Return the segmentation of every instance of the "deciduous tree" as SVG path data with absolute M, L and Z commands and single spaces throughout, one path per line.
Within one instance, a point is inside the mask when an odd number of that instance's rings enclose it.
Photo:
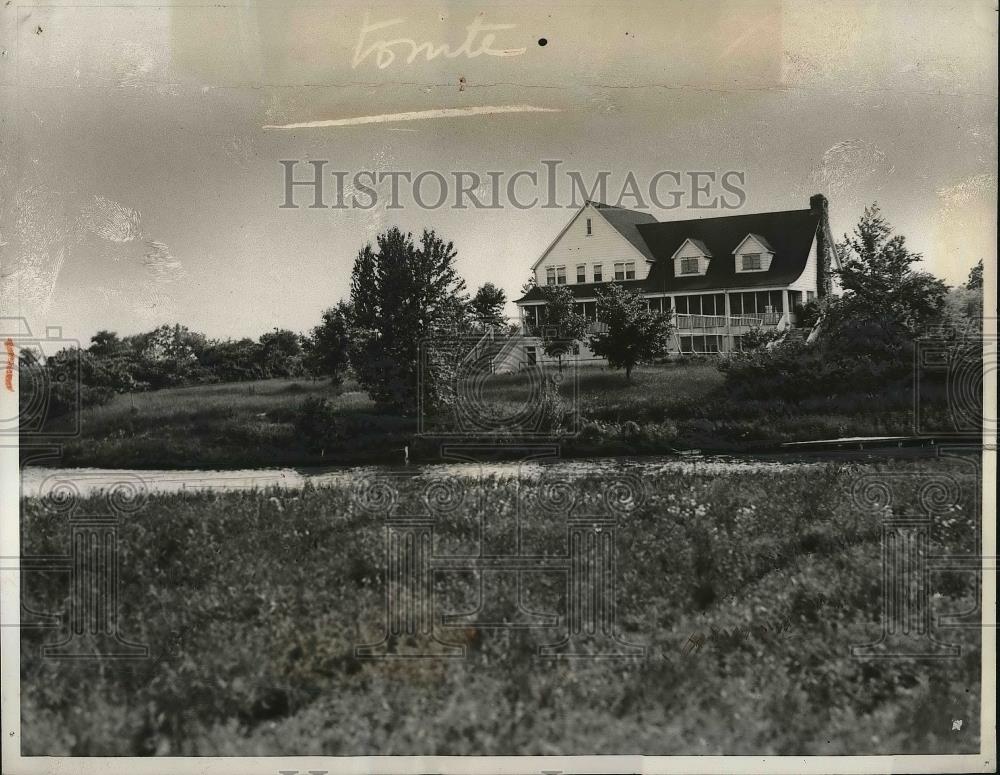
M 548 285 L 540 287 L 545 303 L 544 312 L 544 321 L 541 327 L 541 335 L 543 350 L 547 356 L 557 359 L 560 372 L 563 367 L 563 358 L 575 351 L 586 335 L 588 322 L 584 316 L 576 311 L 575 299 L 571 291 L 565 286 Z
M 612 368 L 624 369 L 629 381 L 634 367 L 639 364 L 648 363 L 666 354 L 669 339 L 672 329 L 670 314 L 651 311 L 642 295 L 626 290 L 619 283 L 612 283 L 597 292 L 597 318 L 605 326 L 605 330 L 591 335 L 590 346 L 595 354 L 604 357 Z

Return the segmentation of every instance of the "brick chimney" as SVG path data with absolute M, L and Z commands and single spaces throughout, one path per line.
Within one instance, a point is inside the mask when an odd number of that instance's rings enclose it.
M 825 195 L 817 193 L 810 197 L 810 210 L 819 215 L 819 221 L 816 232 L 818 265 L 817 266 L 817 296 L 821 298 L 831 293 L 831 273 L 833 253 L 835 249 L 829 222 L 829 203 Z

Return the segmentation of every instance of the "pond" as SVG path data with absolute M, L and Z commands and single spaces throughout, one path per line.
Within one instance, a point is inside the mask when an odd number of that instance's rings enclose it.
M 818 465 L 819 461 L 801 456 L 749 457 L 709 456 L 561 459 L 489 462 L 463 462 L 390 466 L 364 466 L 331 468 L 215 470 L 147 470 L 26 467 L 22 473 L 22 497 L 38 497 L 54 488 L 70 484 L 81 497 L 124 483 L 142 484 L 149 493 L 174 493 L 206 490 L 233 491 L 273 487 L 289 489 L 301 488 L 308 483 L 317 486 L 349 485 L 360 477 L 391 473 L 419 476 L 458 476 L 477 477 L 487 475 L 536 478 L 544 474 L 574 478 L 622 473 L 638 473 L 644 477 L 665 475 L 720 474 L 765 470 L 791 472 Z

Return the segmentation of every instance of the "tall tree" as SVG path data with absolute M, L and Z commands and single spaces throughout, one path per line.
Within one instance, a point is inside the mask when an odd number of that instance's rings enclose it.
M 352 273 L 351 302 L 355 327 L 350 359 L 359 381 L 377 403 L 404 412 L 415 411 L 421 346 L 432 338 L 460 333 L 465 322 L 468 301 L 464 282 L 455 269 L 456 252 L 452 243 L 443 241 L 432 231 L 424 230 L 418 244 L 411 235 L 393 227 L 376 238 L 376 250 L 367 245 L 359 254 Z M 424 398 L 433 401 L 441 374 L 424 372 L 423 376 L 426 389 Z
M 324 311 L 321 323 L 312 329 L 305 342 L 306 359 L 311 372 L 329 377 L 334 385 L 340 384 L 349 362 L 350 328 L 353 312 L 347 303 L 341 302 L 334 307 Z
M 501 326 L 505 323 L 504 310 L 507 300 L 505 292 L 491 282 L 487 282 L 477 290 L 470 303 L 470 308 L 474 320 L 482 326 Z
M 946 285 L 929 273 L 917 270 L 914 265 L 921 261 L 922 256 L 907 249 L 904 235 L 892 234 L 892 227 L 882 216 L 877 203 L 866 208 L 852 235 L 845 235 L 839 246 L 842 268 L 837 273 L 844 291 L 842 302 L 835 311 L 852 318 L 877 321 L 887 328 L 899 326 L 911 336 L 939 318 L 943 308 Z
M 967 281 L 965 284 L 966 289 L 974 290 L 983 288 L 983 274 L 984 266 L 981 258 L 976 265 L 970 270 Z
M 541 335 L 543 350 L 547 356 L 557 359 L 560 372 L 563 367 L 563 358 L 576 350 L 586 335 L 588 322 L 584 316 L 576 311 L 576 304 L 573 294 L 566 286 L 552 285 L 539 286 L 546 304 L 543 311 L 544 321 L 541 327 Z
M 591 348 L 595 354 L 606 358 L 611 367 L 625 370 L 627 380 L 631 380 L 632 369 L 638 364 L 649 363 L 666 354 L 669 337 L 672 331 L 671 313 L 651 312 L 645 299 L 639 294 L 627 290 L 617 283 L 612 283 L 597 292 L 597 318 L 606 326 L 606 330 L 590 335 Z

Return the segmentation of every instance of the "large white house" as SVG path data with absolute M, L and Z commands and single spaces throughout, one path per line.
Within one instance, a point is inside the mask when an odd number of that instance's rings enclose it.
M 601 326 L 596 307 L 596 292 L 604 284 L 614 282 L 641 293 L 653 310 L 673 311 L 675 328 L 671 350 L 676 353 L 716 353 L 740 350 L 742 335 L 757 327 L 784 329 L 796 326 L 796 309 L 811 300 L 838 291 L 830 269 L 840 269 L 829 224 L 827 198 L 815 194 L 808 209 L 661 222 L 649 214 L 589 201 L 579 210 L 532 266 L 536 285 L 565 285 L 574 295 L 580 312 L 590 319 L 594 331 Z M 517 299 L 522 333 L 502 351 L 496 365 L 507 369 L 544 359 L 539 332 L 544 323 L 544 301 L 539 286 Z M 597 360 L 584 344 L 578 357 Z

